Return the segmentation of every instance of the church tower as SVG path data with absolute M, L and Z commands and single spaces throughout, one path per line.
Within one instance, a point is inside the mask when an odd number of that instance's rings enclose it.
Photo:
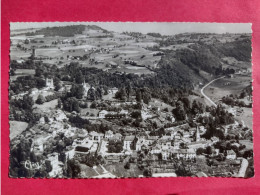
M 200 141 L 200 136 L 199 127 L 197 125 L 196 130 L 196 141 L 195 139 L 196 142 Z

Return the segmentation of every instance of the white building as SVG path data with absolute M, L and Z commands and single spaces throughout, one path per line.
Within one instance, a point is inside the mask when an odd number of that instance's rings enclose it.
M 54 89 L 53 79 L 51 78 L 52 79 L 46 78 L 46 87 L 49 89 Z
M 108 139 L 112 138 L 114 135 L 112 131 L 111 130 L 107 130 L 109 131 L 105 132 L 105 138 Z
M 229 159 L 235 160 L 236 158 L 236 154 L 233 150 L 229 150 L 228 149 L 226 158 Z
M 124 144 L 123 148 L 126 150 L 131 150 L 131 147 L 130 147 L 135 138 L 135 136 L 126 136 L 124 140 Z
M 109 112 L 105 110 L 101 110 L 99 113 L 99 118 L 105 118 L 105 117 Z

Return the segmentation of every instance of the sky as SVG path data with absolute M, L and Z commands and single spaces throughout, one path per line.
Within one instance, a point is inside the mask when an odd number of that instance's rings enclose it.
M 89 25 L 96 25 L 110 31 L 121 32 L 127 31 L 130 32 L 140 32 L 144 34 L 151 32 L 158 33 L 165 35 L 172 35 L 182 33 L 194 33 L 192 32 L 199 33 L 251 33 L 251 23 L 194 23 L 184 22 L 180 23 L 172 22 L 159 22 L 161 23 L 153 22 L 27 22 L 23 23 L 11 23 L 10 26 L 11 31 L 17 29 L 38 28 L 45 27 L 62 26 L 82 24 Z

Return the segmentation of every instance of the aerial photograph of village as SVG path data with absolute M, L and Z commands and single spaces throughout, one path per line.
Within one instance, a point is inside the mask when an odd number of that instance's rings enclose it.
M 10 23 L 10 64 L 9 97 L 10 155 L 9 176 L 13 178 L 134 178 L 157 177 L 238 177 L 247 178 L 254 177 L 252 101 L 251 24 L 200 23 L 166 23 L 82 22 L 58 22 L 42 23 Z

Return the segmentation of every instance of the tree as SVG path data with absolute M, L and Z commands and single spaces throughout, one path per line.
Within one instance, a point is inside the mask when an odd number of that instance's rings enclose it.
M 52 166 L 50 161 L 48 160 L 45 161 L 46 172 L 48 173 L 52 171 Z
M 76 97 L 78 99 L 82 99 L 82 98 L 84 94 L 84 89 L 82 85 L 72 85 L 71 90 L 70 91 L 72 96 Z
M 67 161 L 67 165 L 66 176 L 70 178 L 75 178 L 79 177 L 80 171 L 80 167 L 79 162 L 73 159 Z
M 111 140 L 110 140 L 108 144 L 108 153 L 120 153 L 123 149 L 123 143 L 121 141 Z
M 137 102 L 141 102 L 141 92 L 138 88 L 138 90 L 136 90 L 136 100 Z
M 134 111 L 131 113 L 131 117 L 136 119 L 141 118 L 141 112 L 139 111 Z
M 62 151 L 63 152 L 59 153 L 58 158 L 58 160 L 64 163 L 66 162 L 66 154 Z
M 204 153 L 204 149 L 202 148 L 198 148 L 196 152 L 197 155 L 200 155 Z
M 213 147 L 210 146 L 206 147 L 206 151 L 205 152 L 210 155 L 213 153 L 212 148 Z
M 145 169 L 143 173 L 143 176 L 148 177 L 152 177 L 152 171 L 149 169 Z
M 65 99 L 63 103 L 63 106 L 64 110 L 68 111 L 69 112 L 75 111 L 78 112 L 80 111 L 79 104 L 77 99 L 73 97 L 71 97 L 66 99 Z
M 127 162 L 124 167 L 126 169 L 130 169 L 130 164 L 131 163 Z
M 58 99 L 57 108 L 61 108 L 62 107 L 62 103 L 60 98 Z
M 183 103 L 180 101 L 178 101 L 175 109 L 172 110 L 174 111 L 172 111 L 175 116 L 177 120 L 185 120 L 186 118 L 186 113 L 184 109 Z
M 45 97 L 44 99 L 43 95 L 40 94 L 37 99 L 36 102 L 38 104 L 43 104 L 45 101 Z
M 184 165 L 183 164 L 179 166 L 178 166 L 175 172 L 177 176 L 184 176 L 182 177 L 192 176 L 192 173 L 188 170 L 186 170 Z
M 31 97 L 27 94 L 23 96 L 23 101 L 22 108 L 26 110 L 31 110 L 34 103 L 33 98 Z
M 75 78 L 76 83 L 78 84 L 82 84 L 84 81 L 84 77 L 81 70 L 79 70 L 76 75 Z
M 124 100 L 125 102 L 127 94 L 126 93 L 126 89 L 124 87 L 120 89 L 116 92 L 115 97 L 117 99 Z
M 54 83 L 55 91 L 59 91 L 60 90 L 62 86 L 59 79 L 56 77 L 54 79 Z
M 97 108 L 97 104 L 94 100 L 90 106 L 90 108 L 95 109 Z

